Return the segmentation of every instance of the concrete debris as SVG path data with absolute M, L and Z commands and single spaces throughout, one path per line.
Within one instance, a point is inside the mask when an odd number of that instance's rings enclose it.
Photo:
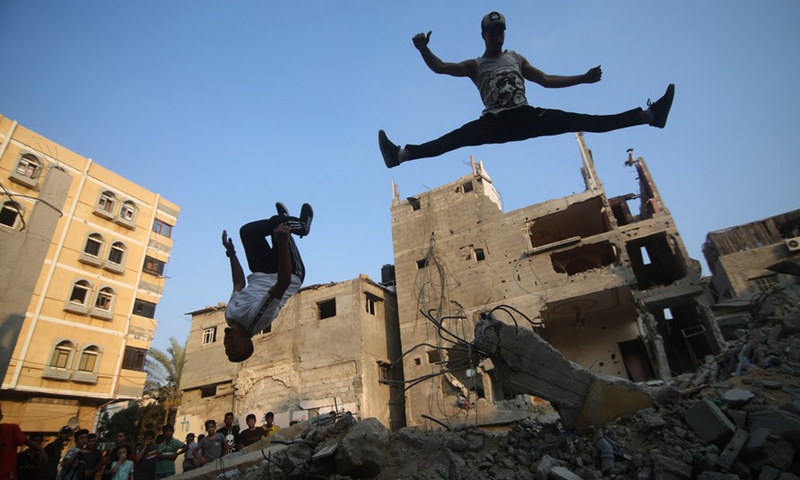
M 614 479 L 657 480 L 702 479 L 800 480 L 800 333 L 794 315 L 788 329 L 776 311 L 770 312 L 771 320 L 757 319 L 735 333 L 726 352 L 704 360 L 697 372 L 672 378 L 655 388 L 637 385 L 633 392 L 645 390 L 651 405 L 638 405 L 634 412 L 602 423 L 589 423 L 578 429 L 579 419 L 588 415 L 575 399 L 588 398 L 595 378 L 568 364 L 559 365 L 559 372 L 577 372 L 581 384 L 566 384 L 571 390 L 557 390 L 557 385 L 546 385 L 563 403 L 573 423 L 566 422 L 554 408 L 536 403 L 527 419 L 508 426 L 508 430 L 483 430 L 470 425 L 447 422 L 449 429 L 426 430 L 410 426 L 391 433 L 375 419 L 357 420 L 345 414 L 328 426 L 306 422 L 281 430 L 273 440 L 248 447 L 240 456 L 226 460 L 224 465 L 207 466 L 176 478 L 267 480 L 329 479 L 334 480 L 479 480 Z M 606 398 L 628 398 L 627 384 L 618 397 L 606 393 Z M 785 314 L 795 311 L 782 306 Z M 519 372 L 508 372 L 511 379 Z

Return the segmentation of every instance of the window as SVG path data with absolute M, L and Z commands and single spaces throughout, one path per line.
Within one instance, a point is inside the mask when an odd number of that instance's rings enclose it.
M 100 347 L 96 345 L 90 345 L 83 348 L 79 357 L 77 369 L 73 375 L 72 380 L 78 382 L 96 384 L 98 376 L 99 359 L 102 351 Z
M 90 233 L 87 237 L 82 251 L 79 256 L 79 260 L 80 262 L 96 266 L 101 266 L 103 262 L 102 261 L 103 248 L 105 241 L 104 237 L 98 233 Z
M 101 288 L 98 292 L 95 299 L 94 306 L 90 314 L 92 316 L 98 318 L 107 319 L 109 320 L 113 318 L 113 308 L 115 296 L 115 291 L 110 287 L 105 286 Z
M 474 253 L 476 262 L 484 261 L 486 257 L 485 258 L 485 253 L 484 249 L 480 248 L 474 248 Z
M 68 368 L 70 358 L 75 347 L 68 341 L 64 341 L 57 345 L 53 353 L 50 364 L 51 367 L 63 369 Z
M 87 240 L 86 245 L 84 249 L 84 253 L 95 257 L 99 256 L 104 240 L 100 234 L 94 233 L 95 234 L 90 234 Z
M 143 270 L 148 273 L 158 276 L 163 276 L 164 268 L 166 263 L 148 256 L 146 256 L 144 263 Z
M 135 299 L 133 313 L 147 318 L 154 318 L 155 314 L 156 304 L 151 302 L 146 301 L 139 299 Z
M 124 261 L 127 248 L 123 242 L 114 242 L 110 248 L 108 258 L 105 267 L 107 269 L 119 273 L 124 273 L 125 269 L 124 266 Z
M 427 350 L 428 363 L 431 364 L 438 364 L 442 362 L 443 360 L 441 353 L 439 350 L 429 350 L 428 352 Z
M 200 388 L 201 398 L 205 398 L 212 397 L 216 395 L 217 386 L 215 385 L 207 385 L 205 386 L 201 386 Z
M 317 303 L 318 310 L 319 314 L 319 320 L 329 318 L 336 316 L 336 301 L 335 299 L 336 298 Z
M 78 363 L 78 370 L 85 372 L 93 372 L 96 367 L 97 357 L 99 352 L 97 347 L 92 346 L 87 348 L 82 351 L 81 356 Z
M 64 306 L 64 310 L 74 313 L 85 314 L 88 312 L 88 303 L 92 286 L 86 279 L 81 279 L 74 282 L 67 301 Z
M 122 368 L 130 370 L 143 371 L 147 354 L 147 350 L 127 346 L 125 349 Z
M 24 210 L 19 203 L 12 201 L 7 201 L 2 204 L 2 208 L 0 208 L 0 224 L 2 224 L 12 228 L 18 228 L 19 224 L 21 223 Z
M 112 289 L 109 287 L 103 287 L 98 293 L 97 298 L 95 303 L 95 307 L 104 310 L 110 310 L 114 294 Z
M 428 262 L 427 258 L 423 258 L 423 259 L 417 261 L 416 263 L 417 269 L 422 269 L 428 266 Z
M 463 192 L 466 193 L 473 191 L 474 189 L 473 183 L 471 181 L 464 184 L 463 185 Z
M 391 379 L 390 372 L 391 364 L 383 361 L 377 361 L 378 369 L 378 377 L 379 383 L 384 383 L 384 384 L 388 383 Z
M 367 313 L 374 315 L 380 315 L 380 310 L 381 304 L 383 300 L 377 296 L 369 293 L 365 293 L 366 299 L 365 297 L 366 309 Z
M 208 328 L 203 330 L 202 343 L 204 345 L 210 344 L 216 342 L 216 327 L 211 327 L 213 328 Z
M 119 214 L 116 220 L 116 223 L 131 229 L 135 227 L 136 216 L 138 209 L 135 203 L 130 200 L 125 200 L 120 208 Z
M 61 380 L 69 380 L 71 373 L 72 362 L 76 347 L 72 341 L 64 339 L 57 339 L 54 344 L 51 353 L 50 359 L 47 365 L 46 364 L 41 375 L 46 378 Z
M 112 192 L 108 191 L 104 191 L 101 193 L 95 208 L 94 213 L 111 221 L 114 217 L 114 212 L 117 200 L 116 195 Z
M 173 227 L 170 225 L 158 219 L 154 219 L 153 231 L 158 234 L 166 237 L 171 239 L 171 232 Z
M 10 178 L 17 183 L 19 183 L 31 188 L 35 188 L 37 185 L 39 177 L 40 177 L 43 164 L 37 157 L 31 154 L 22 154 L 19 159 L 15 168 L 11 173 Z

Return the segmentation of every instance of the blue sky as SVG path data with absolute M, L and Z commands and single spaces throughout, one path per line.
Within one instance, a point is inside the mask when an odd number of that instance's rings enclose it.
M 178 204 L 181 208 L 164 297 L 157 309 L 158 329 L 154 347 L 164 349 L 171 335 L 184 342 L 191 323 L 184 313 L 227 300 L 231 288 L 228 264 L 219 240 L 222 228 L 234 232 L 245 222 L 270 215 L 277 199 L 296 211 L 306 201 L 317 211 L 311 235 L 298 242 L 308 269 L 306 284 L 350 280 L 362 272 L 379 281 L 381 265 L 393 262 L 390 217 L 392 179 L 404 198 L 467 175 L 470 154 L 483 161 L 508 211 L 582 191 L 579 151 L 573 135 L 464 149 L 386 170 L 375 140 L 380 127 L 397 143 L 422 143 L 478 117 L 482 107 L 478 93 L 469 80 L 436 75 L 428 70 L 410 41 L 415 33 L 433 30 L 430 48 L 445 61 L 459 61 L 483 54 L 479 25 L 482 15 L 496 9 L 507 17 L 506 47 L 524 54 L 533 65 L 550 74 L 579 74 L 601 63 L 603 82 L 563 89 L 527 85 L 530 104 L 592 114 L 620 112 L 659 98 L 669 83 L 676 83 L 676 99 L 666 130 L 640 127 L 585 137 L 609 196 L 638 191 L 634 170 L 623 165 L 628 147 L 645 158 L 692 257 L 702 261 L 701 247 L 707 232 L 800 208 L 800 164 L 794 143 L 800 128 L 800 28 L 800 2 L 723 0 L 662 2 L 620 1 L 530 2 L 422 1 L 192 1 L 4 0 L 0 2 L 0 113 Z

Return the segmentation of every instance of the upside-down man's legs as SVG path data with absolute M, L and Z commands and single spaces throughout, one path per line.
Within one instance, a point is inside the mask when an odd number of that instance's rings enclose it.
M 275 228 L 288 221 L 299 221 L 299 219 L 290 216 L 276 215 L 268 219 L 255 221 L 242 226 L 240 230 L 240 236 L 247 259 L 250 272 L 277 273 L 278 269 L 278 252 L 276 248 L 272 248 L 265 237 L 271 236 Z M 293 238 L 289 237 L 290 255 L 292 262 L 292 273 L 304 280 L 305 268 L 298 250 Z

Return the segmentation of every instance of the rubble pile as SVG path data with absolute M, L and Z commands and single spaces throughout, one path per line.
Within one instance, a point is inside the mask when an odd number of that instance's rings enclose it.
M 709 356 L 695 373 L 683 375 L 651 388 L 655 406 L 581 434 L 565 430 L 556 412 L 548 407 L 535 407 L 529 418 L 506 431 L 487 431 L 464 425 L 433 430 L 410 427 L 391 433 L 376 419 L 357 420 L 346 414 L 329 426 L 308 422 L 280 432 L 285 436 L 272 442 L 286 444 L 286 449 L 272 454 L 245 473 L 216 472 L 217 478 L 274 479 L 476 480 L 481 479 L 619 479 L 658 480 L 691 479 L 713 480 L 736 479 L 780 480 L 800 479 L 800 329 L 800 313 L 794 287 L 780 297 L 789 301 L 762 302 L 748 327 L 731 333 L 729 349 L 715 357 Z

